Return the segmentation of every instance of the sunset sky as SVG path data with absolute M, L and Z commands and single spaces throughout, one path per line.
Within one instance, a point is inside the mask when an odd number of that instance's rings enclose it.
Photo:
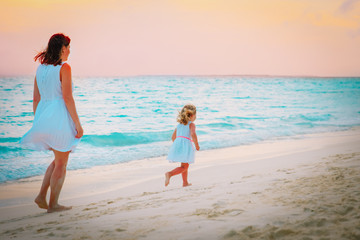
M 276 75 L 360 76 L 360 0 L 55 0 L 0 0 L 0 76 L 33 75 L 38 64 L 33 61 L 34 54 L 45 48 L 51 34 L 61 32 L 71 37 L 71 52 L 69 60 L 74 76 L 114 76 L 147 75 Z

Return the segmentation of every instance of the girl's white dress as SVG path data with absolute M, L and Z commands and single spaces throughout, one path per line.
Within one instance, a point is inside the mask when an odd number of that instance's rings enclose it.
M 171 147 L 167 158 L 170 162 L 171 162 L 194 163 L 195 155 L 195 150 L 191 139 L 189 126 L 191 122 L 188 122 L 188 125 L 178 124 L 176 132 L 176 138 Z
M 48 150 L 53 149 L 58 151 L 65 152 L 74 150 L 80 140 L 74 136 L 77 134 L 74 123 L 67 109 L 63 98 L 60 77 L 60 70 L 63 65 L 56 65 L 58 66 L 41 64 L 37 69 L 36 74 L 36 81 L 40 93 L 41 99 L 37 107 L 32 128 L 21 138 L 20 142 L 21 144 L 34 150 Z

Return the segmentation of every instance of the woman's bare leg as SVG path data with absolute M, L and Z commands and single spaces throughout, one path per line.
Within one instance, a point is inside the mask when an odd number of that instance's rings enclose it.
M 48 205 L 46 199 L 48 189 L 50 185 L 50 179 L 54 169 L 55 165 L 55 159 L 48 167 L 45 174 L 40 191 L 38 195 L 35 199 L 35 203 L 40 207 L 38 208 L 48 209 Z
M 50 180 L 50 185 L 51 191 L 49 204 L 48 211 L 49 213 L 54 212 L 62 211 L 71 209 L 71 207 L 66 207 L 58 204 L 58 201 L 61 190 L 65 179 L 66 173 L 66 168 L 68 160 L 69 154 L 71 152 L 61 152 L 54 150 L 53 151 L 55 155 L 55 166 L 52 174 Z

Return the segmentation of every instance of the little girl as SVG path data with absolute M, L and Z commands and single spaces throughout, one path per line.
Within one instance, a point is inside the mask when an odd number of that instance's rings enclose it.
M 182 174 L 183 183 L 183 187 L 192 185 L 187 181 L 188 169 L 190 163 L 194 163 L 195 154 L 195 150 L 192 141 L 195 145 L 197 151 L 200 149 L 197 138 L 194 122 L 196 118 L 196 108 L 193 104 L 188 104 L 183 107 L 177 118 L 178 126 L 174 131 L 172 137 L 173 144 L 170 149 L 169 154 L 167 158 L 170 162 L 180 162 L 181 166 L 170 171 L 165 174 L 165 187 L 169 184 L 171 177 L 178 174 Z

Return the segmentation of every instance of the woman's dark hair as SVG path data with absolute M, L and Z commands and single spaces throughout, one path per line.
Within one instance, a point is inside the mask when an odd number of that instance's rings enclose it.
M 57 34 L 52 35 L 50 39 L 49 40 L 48 45 L 45 51 L 43 51 L 37 54 L 34 58 L 35 61 L 39 60 L 41 64 L 54 65 L 54 66 L 59 65 L 62 63 L 61 58 L 61 51 L 63 46 L 67 47 L 70 43 L 71 39 L 67 36 L 61 33 L 57 33 Z

